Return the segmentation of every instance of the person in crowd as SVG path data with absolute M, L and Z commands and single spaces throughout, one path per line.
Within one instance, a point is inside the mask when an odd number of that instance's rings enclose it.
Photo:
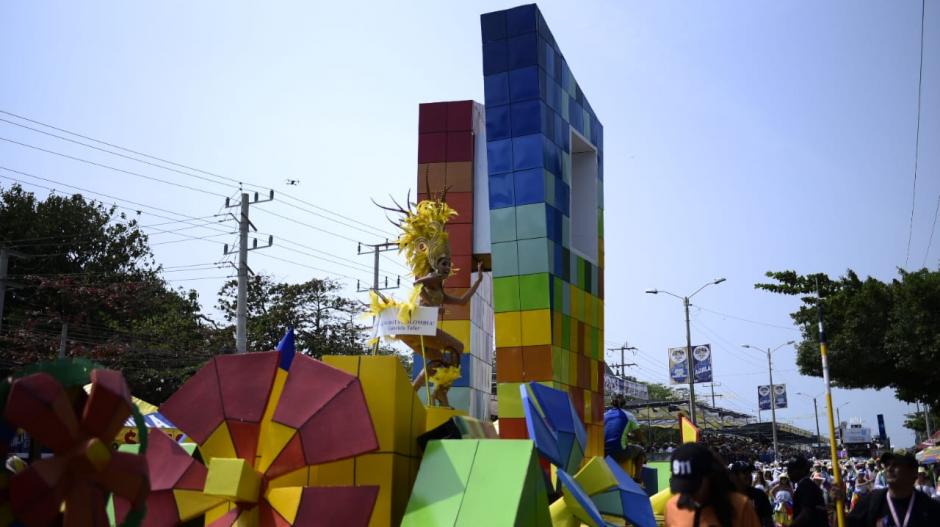
M 752 485 L 753 478 L 752 476 L 755 472 L 755 468 L 752 464 L 742 461 L 738 461 L 730 465 L 730 472 L 731 478 L 737 492 L 743 494 L 750 499 L 762 527 L 774 527 L 773 510 L 764 489 Z M 755 474 L 760 475 L 760 471 Z
M 853 489 L 852 495 L 849 504 L 849 510 L 853 510 L 859 501 L 872 490 L 872 482 L 863 474 L 856 479 Z
M 804 457 L 799 455 L 790 459 L 787 464 L 787 472 L 793 481 L 797 482 L 793 495 L 793 519 L 790 527 L 828 527 L 828 522 L 824 495 L 821 487 L 814 483 L 810 477 L 811 463 Z
M 881 457 L 887 488 L 875 489 L 862 498 L 847 516 L 848 527 L 935 527 L 940 525 L 940 503 L 915 488 L 917 477 L 917 462 L 912 454 L 899 454 L 887 453 Z
M 769 490 L 769 486 L 767 482 L 763 471 L 757 470 L 754 474 L 752 483 L 753 487 L 761 491 L 766 496 Z
M 643 446 L 638 443 L 638 437 L 639 425 L 634 415 L 622 408 L 626 405 L 626 399 L 621 393 L 612 397 L 611 406 L 604 414 L 605 444 L 605 455 L 614 459 L 635 481 L 642 483 L 642 471 L 646 461 L 646 454 Z
M 671 458 L 671 468 L 670 489 L 675 495 L 667 502 L 664 513 L 664 527 L 761 527 L 757 514 L 748 498 L 735 490 L 728 471 L 708 447 L 700 443 L 688 443 L 680 446 L 673 451 Z
M 917 474 L 917 478 L 915 484 L 915 489 L 933 498 L 936 494 L 936 490 L 935 487 L 931 481 L 929 481 L 926 469 L 923 467 L 919 467 Z

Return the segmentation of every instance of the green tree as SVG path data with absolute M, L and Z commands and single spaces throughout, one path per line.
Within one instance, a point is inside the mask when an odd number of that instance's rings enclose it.
M 160 268 L 155 264 L 146 236 L 135 218 L 79 195 L 65 196 L 51 195 L 43 200 L 17 186 L 0 190 L 0 244 L 22 255 L 10 260 L 9 272 L 11 287 L 7 292 L 0 346 L 0 368 L 4 373 L 25 364 L 56 357 L 61 329 L 67 324 L 67 355 L 90 358 L 111 367 L 122 369 L 134 394 L 157 404 L 164 399 L 219 347 L 219 331 L 202 316 L 195 292 L 170 289 L 159 276 Z
M 295 328 L 295 345 L 298 352 L 317 358 L 326 355 L 351 355 L 364 353 L 367 348 L 366 326 L 357 321 L 364 307 L 356 301 L 340 296 L 340 283 L 329 279 L 312 279 L 299 284 L 279 283 L 268 275 L 258 274 L 249 279 L 247 308 L 248 324 L 248 349 L 254 351 L 272 350 L 290 325 Z M 230 324 L 236 320 L 237 295 L 237 281 L 233 280 L 226 283 L 220 291 L 217 306 Z
M 801 329 L 803 338 L 798 347 L 797 363 L 802 374 L 822 376 L 818 342 L 818 306 L 822 303 L 829 354 L 830 377 L 834 385 L 846 388 L 893 388 L 899 399 L 910 402 L 917 400 L 925 401 L 936 407 L 940 400 L 940 383 L 935 382 L 940 361 L 940 271 L 920 270 L 910 272 L 899 269 L 899 277 L 887 283 L 870 277 L 863 280 L 851 270 L 837 279 L 831 279 L 825 274 L 800 275 L 793 271 L 769 272 L 765 275 L 773 282 L 755 284 L 756 288 L 780 294 L 799 296 L 804 304 L 790 316 Z
M 657 383 L 648 383 L 648 388 L 649 400 L 654 401 L 667 401 L 671 400 L 682 399 L 682 397 L 677 393 L 675 389 L 669 386 Z

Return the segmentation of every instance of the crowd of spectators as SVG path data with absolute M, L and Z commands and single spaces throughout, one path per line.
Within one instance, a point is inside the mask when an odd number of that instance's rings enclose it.
M 703 431 L 701 441 L 722 457 L 727 463 L 742 462 L 769 462 L 773 460 L 774 455 L 772 442 L 756 440 L 748 437 L 713 431 Z M 678 446 L 678 442 L 663 442 L 654 444 L 648 448 L 648 455 L 650 460 L 664 460 L 669 459 L 670 455 Z M 778 444 L 779 458 L 784 459 L 792 457 L 798 454 L 808 454 L 802 449 Z

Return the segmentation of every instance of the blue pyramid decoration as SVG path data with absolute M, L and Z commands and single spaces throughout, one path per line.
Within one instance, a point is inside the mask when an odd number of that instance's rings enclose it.
M 295 336 L 293 327 L 289 327 L 287 332 L 279 342 L 276 348 L 280 355 L 279 362 L 279 368 L 286 371 L 290 369 L 295 353 Z
M 581 487 L 568 473 L 559 468 L 556 473 L 562 489 L 569 492 L 577 502 L 586 512 L 588 516 L 596 525 L 605 527 L 609 525 L 603 518 L 591 498 L 585 493 Z
M 550 388 L 538 383 L 528 383 L 520 386 L 520 390 L 529 434 L 540 453 L 558 468 L 572 472 L 577 471 L 580 467 L 587 441 L 586 432 L 566 392 Z
M 617 481 L 617 487 L 611 490 L 619 494 L 619 507 L 609 508 L 610 500 L 610 491 L 591 497 L 601 513 L 625 517 L 634 527 L 656 527 L 655 517 L 647 494 L 641 486 L 637 483 L 622 469 L 618 463 L 608 456 L 604 459 Z

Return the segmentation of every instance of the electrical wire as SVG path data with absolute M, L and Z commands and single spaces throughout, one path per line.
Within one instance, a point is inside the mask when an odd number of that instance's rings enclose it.
M 929 238 L 926 250 L 925 251 L 924 258 L 922 263 L 922 267 L 927 267 L 927 261 L 932 244 L 933 239 L 938 217 L 940 214 L 940 194 L 938 194 L 937 205 L 935 211 L 934 218 L 932 224 Z
M 203 189 L 166 180 L 115 167 L 101 163 L 51 150 L 6 138 L 0 136 L 0 141 L 4 141 L 24 147 L 94 166 L 107 169 L 128 175 L 185 189 L 201 193 L 218 197 L 225 198 L 226 196 L 221 194 Z
M 758 325 L 791 331 L 800 332 L 798 328 L 791 327 L 758 321 L 745 318 L 720 312 L 697 305 L 689 304 L 692 306 L 702 311 L 732 319 L 753 324 Z
M 920 132 L 922 100 L 923 70 L 924 46 L 925 6 L 926 1 L 922 0 L 921 24 L 920 39 L 920 53 L 918 85 L 917 107 L 913 175 L 912 198 L 912 203 L 909 228 L 909 236 L 907 246 L 905 261 L 905 268 L 907 267 L 910 256 L 910 252 L 913 230 L 914 217 L 916 205 L 916 195 L 919 159 Z
M 40 133 L 77 144 L 151 165 L 160 168 L 223 185 L 231 183 L 238 184 L 240 188 L 246 186 L 261 190 L 267 190 L 267 187 L 235 179 L 218 174 L 168 160 L 101 140 L 7 111 L 0 109 L 0 113 L 100 144 L 129 153 L 216 178 L 222 182 L 204 178 L 196 174 L 181 171 L 115 152 L 90 145 L 4 119 L 0 119 L 5 122 Z M 328 213 L 379 233 L 377 236 L 388 236 L 395 237 L 385 230 L 344 215 L 338 212 L 315 204 L 288 194 L 283 194 L 284 198 Z

